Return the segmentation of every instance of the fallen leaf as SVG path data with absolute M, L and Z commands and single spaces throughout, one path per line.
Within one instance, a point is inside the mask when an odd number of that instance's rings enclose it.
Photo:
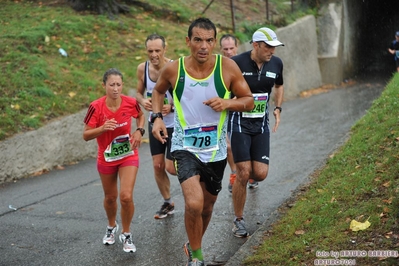
M 48 172 L 50 170 L 46 169 L 41 169 L 43 170 L 39 170 L 33 173 L 32 176 L 38 176 Z
M 17 110 L 21 109 L 20 108 L 20 105 L 18 104 L 14 104 L 16 105 L 11 105 L 11 108 Z
M 76 92 L 69 92 L 68 94 L 72 99 L 76 94 Z
M 297 230 L 296 232 L 295 230 L 295 235 L 301 235 L 305 234 L 305 231 L 303 230 Z
M 366 221 L 362 223 L 363 222 L 359 222 L 355 220 L 352 220 L 350 224 L 350 229 L 353 231 L 365 230 L 366 229 L 369 227 L 370 227 L 371 223 L 367 220 Z
M 389 181 L 383 184 L 384 187 L 389 187 L 391 182 Z
M 383 200 L 383 202 L 390 204 L 391 204 L 393 199 L 392 198 L 392 197 L 386 200 Z

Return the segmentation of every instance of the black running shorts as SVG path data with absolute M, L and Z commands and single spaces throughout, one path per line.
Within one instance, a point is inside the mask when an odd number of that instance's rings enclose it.
M 224 173 L 225 168 L 227 163 L 227 159 L 222 160 L 220 161 L 205 163 L 199 160 L 195 155 L 188 151 L 182 150 L 172 151 L 172 155 L 175 160 L 175 166 L 178 178 L 180 183 L 182 183 L 186 180 L 196 175 L 200 175 L 200 182 L 204 182 L 207 191 L 216 196 L 218 195 L 222 188 L 222 181 Z
M 239 132 L 231 132 L 230 135 L 231 148 L 233 155 L 235 163 L 247 161 L 257 161 L 262 163 L 269 164 L 270 144 L 270 132 L 266 130 L 266 132 L 258 134 L 253 135 Z
M 160 154 L 165 154 L 165 150 L 166 152 L 166 158 L 173 161 L 173 157 L 172 157 L 170 152 L 171 148 L 171 140 L 174 128 L 167 128 L 168 136 L 167 142 L 164 144 L 162 143 L 153 136 L 152 131 L 152 123 L 148 123 L 149 141 L 150 147 L 150 151 L 152 156 Z

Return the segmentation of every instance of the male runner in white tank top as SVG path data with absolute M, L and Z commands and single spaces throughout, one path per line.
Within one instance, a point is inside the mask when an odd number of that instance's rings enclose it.
M 154 137 L 163 143 L 172 137 L 172 154 L 174 158 L 178 178 L 182 188 L 185 202 L 185 224 L 188 241 L 183 247 L 188 257 L 188 266 L 200 266 L 205 265 L 202 249 L 202 239 L 211 218 L 214 204 L 221 189 L 223 175 L 226 164 L 227 147 L 226 140 L 228 111 L 249 111 L 253 109 L 254 101 L 248 86 L 235 62 L 220 55 L 213 54 L 213 50 L 217 44 L 215 25 L 207 18 L 198 18 L 189 27 L 186 42 L 191 51 L 190 55 L 170 63 L 163 68 L 153 91 L 153 114 L 151 119 Z M 175 108 L 175 125 L 173 135 L 168 135 L 166 127 L 162 119 L 163 97 L 170 86 L 173 86 L 173 93 Z M 236 99 L 230 99 L 230 92 L 234 92 Z
M 152 92 L 161 70 L 164 66 L 171 60 L 165 57 L 166 45 L 164 37 L 157 34 L 150 34 L 145 41 L 146 50 L 149 60 L 140 64 L 137 69 L 137 81 L 138 79 L 136 98 L 140 105 L 148 111 L 151 117 L 152 111 L 152 105 L 151 98 Z M 170 189 L 170 181 L 166 171 L 173 175 L 177 175 L 173 163 L 173 159 L 170 152 L 171 144 L 170 139 L 164 144 L 156 140 L 151 133 L 152 129 L 151 123 L 148 123 L 150 149 L 153 161 L 153 166 L 155 179 L 160 192 L 163 198 L 163 203 L 160 209 L 154 215 L 154 219 L 162 219 L 174 213 L 174 204 L 171 198 Z M 164 96 L 164 104 L 162 112 L 167 130 L 170 136 L 173 132 L 174 119 L 173 114 L 174 109 L 172 96 L 168 90 Z

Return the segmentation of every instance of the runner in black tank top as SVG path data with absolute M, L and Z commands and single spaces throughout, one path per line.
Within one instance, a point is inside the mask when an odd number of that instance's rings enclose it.
M 233 184 L 232 195 L 235 215 L 233 232 L 236 237 L 245 237 L 249 235 L 244 220 L 244 209 L 246 198 L 246 184 L 248 183 L 250 188 L 256 188 L 259 181 L 263 181 L 267 177 L 269 166 L 270 142 L 269 115 L 269 102 L 273 87 L 274 89 L 274 102 L 276 106 L 273 112 L 276 121 L 273 130 L 274 133 L 277 129 L 280 121 L 281 106 L 283 98 L 283 64 L 281 59 L 273 55 L 275 51 L 275 47 L 285 45 L 277 39 L 275 32 L 268 28 L 260 28 L 252 36 L 253 50 L 243 53 L 232 58 L 238 65 L 253 94 L 255 105 L 254 109 L 249 112 L 230 112 L 229 130 L 232 151 L 237 170 L 237 181 Z

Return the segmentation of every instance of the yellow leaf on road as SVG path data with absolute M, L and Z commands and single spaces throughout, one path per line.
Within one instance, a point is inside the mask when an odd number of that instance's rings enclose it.
M 350 228 L 352 231 L 356 231 L 363 230 L 367 229 L 371 224 L 368 220 L 362 223 L 363 222 L 359 222 L 355 220 L 352 220 L 350 224 Z

